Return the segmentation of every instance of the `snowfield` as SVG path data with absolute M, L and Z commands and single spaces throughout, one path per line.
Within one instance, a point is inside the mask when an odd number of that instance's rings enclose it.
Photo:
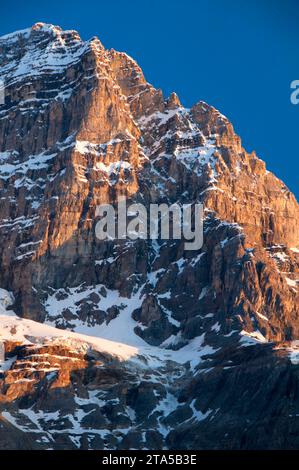
M 125 361 L 138 354 L 138 348 L 106 339 L 75 333 L 60 329 L 27 319 L 20 318 L 11 310 L 6 310 L 14 301 L 12 294 L 4 289 L 0 289 L 0 341 L 7 340 L 18 342 L 25 344 L 34 344 L 51 342 L 62 343 L 71 347 L 74 349 L 86 351 L 91 348 L 96 350 L 113 356 L 117 359 Z
M 128 304 L 118 317 L 106 325 L 101 325 L 95 328 L 90 328 L 91 332 L 96 332 L 97 336 L 69 331 L 31 320 L 18 317 L 12 310 L 6 309 L 14 303 L 13 295 L 4 289 L 0 289 L 0 342 L 7 340 L 28 344 L 60 344 L 81 352 L 86 352 L 92 349 L 110 356 L 120 361 L 129 361 L 137 367 L 147 367 L 154 369 L 170 361 L 181 365 L 189 363 L 192 370 L 202 361 L 203 356 L 212 354 L 218 350 L 206 345 L 204 334 L 190 341 L 187 345 L 176 351 L 156 346 L 149 345 L 134 332 L 135 323 L 131 316 L 137 302 L 137 298 L 127 299 Z M 89 328 L 85 327 L 84 332 L 88 332 Z

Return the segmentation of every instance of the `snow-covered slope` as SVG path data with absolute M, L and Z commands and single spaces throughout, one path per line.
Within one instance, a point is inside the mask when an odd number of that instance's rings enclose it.
M 191 364 L 192 368 L 199 365 L 202 356 L 213 354 L 217 350 L 205 344 L 203 335 L 177 351 L 149 345 L 134 332 L 135 323 L 131 317 L 133 309 L 129 304 L 124 312 L 108 325 L 104 325 L 93 328 L 83 327 L 82 329 L 90 334 L 82 334 L 63 329 L 59 329 L 46 324 L 18 317 L 12 310 L 7 310 L 13 303 L 14 299 L 12 293 L 0 288 L 0 342 L 4 343 L 8 341 L 25 345 L 59 345 L 67 347 L 82 353 L 87 353 L 91 349 L 107 355 L 120 361 L 130 361 L 137 365 L 143 361 L 143 367 L 147 366 L 149 369 L 163 366 L 165 361 L 172 361 L 181 364 Z M 92 333 L 97 334 L 93 337 Z M 76 298 L 72 299 L 74 303 Z

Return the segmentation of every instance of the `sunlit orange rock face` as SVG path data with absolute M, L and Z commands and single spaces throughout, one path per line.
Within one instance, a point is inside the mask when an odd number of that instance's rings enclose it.
M 38 23 L 30 29 L 0 39 L 0 77 L 6 84 L 6 102 L 0 108 L 0 287 L 13 292 L 16 300 L 14 307 L 19 316 L 74 330 L 79 326 L 92 328 L 112 322 L 122 314 L 125 305 L 138 293 L 138 302 L 131 307 L 130 318 L 134 323 L 136 334 L 149 344 L 178 350 L 204 334 L 204 344 L 218 351 L 218 356 L 209 360 L 217 367 L 241 367 L 250 360 L 251 346 L 239 352 L 237 346 L 241 332 L 278 344 L 299 338 L 299 258 L 298 203 L 286 186 L 270 172 L 254 153 L 247 154 L 227 117 L 201 100 L 190 109 L 184 108 L 175 92 L 168 99 L 146 81 L 139 66 L 127 54 L 105 49 L 97 38 L 84 42 L 76 32 Z M 47 343 L 39 353 L 21 344 L 10 347 L 6 353 L 15 360 L 0 381 L 0 404 L 17 402 L 20 408 L 44 406 L 50 418 L 44 422 L 45 435 L 40 447 L 67 448 L 78 447 L 76 439 L 58 432 L 52 443 L 48 431 L 57 418 L 51 404 L 53 397 L 71 410 L 61 418 L 61 429 L 70 427 L 77 407 L 84 406 L 85 430 L 96 429 L 92 441 L 82 437 L 81 448 L 177 447 L 180 440 L 189 448 L 218 448 L 212 437 L 215 431 L 220 448 L 241 448 L 239 432 L 242 420 L 234 426 L 223 411 L 223 422 L 207 428 L 207 436 L 202 435 L 201 422 L 194 418 L 191 404 L 206 387 L 207 401 L 195 407 L 204 416 L 210 406 L 222 408 L 210 391 L 222 382 L 230 389 L 236 387 L 245 394 L 247 380 L 263 386 L 272 364 L 289 375 L 288 360 L 284 353 L 274 352 L 266 342 L 265 346 L 257 345 L 246 379 L 238 381 L 237 372 L 222 376 L 213 372 L 190 382 L 190 371 L 185 371 L 182 391 L 175 394 L 181 414 L 174 410 L 163 421 L 164 430 L 152 431 L 158 423 L 155 408 L 168 391 L 143 377 L 132 381 L 131 372 L 104 359 L 101 376 L 99 360 L 81 355 L 75 357 L 60 347 L 55 353 Z M 98 241 L 95 235 L 96 205 L 104 203 L 116 204 L 121 194 L 148 207 L 150 203 L 203 203 L 205 208 L 204 245 L 200 251 L 184 251 L 184 240 L 157 241 L 137 240 Z M 93 407 L 86 401 L 92 391 L 103 387 L 111 392 L 119 407 L 112 403 L 103 411 L 93 395 Z M 136 429 L 120 439 L 112 436 L 107 444 L 99 429 L 127 429 L 134 422 Z M 243 447 L 258 447 L 257 437 L 249 436 Z M 224 432 L 226 421 L 234 436 L 228 441 Z M 0 420 L 0 436 L 12 425 Z M 122 302 L 107 301 L 111 292 L 117 293 Z M 146 444 L 140 437 L 141 429 L 146 429 Z M 192 430 L 189 434 L 185 432 L 192 416 Z M 149 410 L 141 407 L 142 400 L 148 401 Z M 47 379 L 51 368 L 58 373 Z M 232 406 L 228 396 L 224 406 Z M 267 424 L 264 416 L 260 428 Z

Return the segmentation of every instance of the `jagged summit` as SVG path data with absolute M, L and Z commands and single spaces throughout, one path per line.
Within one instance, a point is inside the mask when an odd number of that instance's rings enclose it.
M 175 109 L 182 106 L 178 96 L 175 92 L 172 92 L 168 99 L 167 100 L 167 108 L 170 109 Z
M 28 39 L 32 35 L 36 35 L 36 33 L 49 34 L 55 36 L 61 36 L 72 35 L 77 38 L 81 39 L 77 31 L 73 30 L 63 30 L 60 26 L 56 26 L 52 24 L 49 24 L 41 22 L 37 22 L 31 27 L 16 31 L 12 33 L 0 36 L 0 41 L 2 42 L 4 41 L 13 42 L 17 41 L 21 39 Z
M 94 38 L 89 41 L 83 41 L 75 30 L 64 30 L 58 26 L 42 23 L 36 23 L 33 27 L 0 37 L 0 55 L 1 75 L 8 87 L 12 81 L 20 81 L 23 77 L 30 76 L 33 78 L 41 74 L 62 73 L 71 65 L 79 62 L 81 55 L 99 51 L 104 48 L 98 38 Z

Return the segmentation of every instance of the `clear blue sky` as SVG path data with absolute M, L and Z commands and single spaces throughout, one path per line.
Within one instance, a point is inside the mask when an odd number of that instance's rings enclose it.
M 137 60 L 143 70 L 148 81 L 162 89 L 166 97 L 172 91 L 176 91 L 184 105 L 190 106 L 201 99 L 215 106 L 230 119 L 248 151 L 256 150 L 257 154 L 266 161 L 268 168 L 276 173 L 299 198 L 299 105 L 295 106 L 290 103 L 290 82 L 299 78 L 299 0 L 127 0 L 71 1 L 53 0 L 48 2 L 15 0 L 1 4 L 0 35 L 30 26 L 38 21 L 57 24 L 64 28 L 77 30 L 85 40 L 97 34 L 105 47 L 125 51 Z

